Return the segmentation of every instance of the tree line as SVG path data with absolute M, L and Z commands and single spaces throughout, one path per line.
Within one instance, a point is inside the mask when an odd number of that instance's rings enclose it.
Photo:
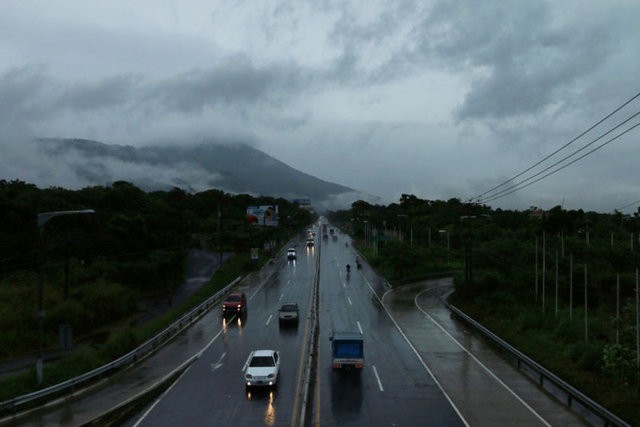
M 46 314 L 45 331 L 48 343 L 55 343 L 60 323 L 70 324 L 76 336 L 89 334 L 107 325 L 131 319 L 138 311 L 141 297 L 167 293 L 182 282 L 187 251 L 193 247 L 242 254 L 247 260 L 250 269 L 249 248 L 276 248 L 266 242 L 277 242 L 312 222 L 312 214 L 286 199 L 227 193 L 214 189 L 191 194 L 179 188 L 147 192 L 128 182 L 118 181 L 108 186 L 96 186 L 73 190 L 55 187 L 43 189 L 26 182 L 0 180 L 0 314 L 0 359 L 37 348 L 36 300 L 38 279 L 43 281 Z M 246 207 L 257 205 L 278 205 L 280 227 L 253 226 L 246 219 Z M 38 227 L 36 220 L 38 213 L 94 209 L 95 214 L 59 216 Z

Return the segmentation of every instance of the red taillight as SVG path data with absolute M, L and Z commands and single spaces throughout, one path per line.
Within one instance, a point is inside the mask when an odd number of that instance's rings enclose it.
M 333 366 L 334 369 L 337 369 L 341 367 L 341 364 L 338 363 L 334 363 Z
M 360 369 L 363 368 L 363 364 L 356 364 L 356 368 Z

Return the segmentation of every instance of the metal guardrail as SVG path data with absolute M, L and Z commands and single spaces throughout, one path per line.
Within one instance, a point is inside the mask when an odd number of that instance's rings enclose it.
M 85 385 L 101 377 L 116 371 L 124 367 L 142 360 L 160 348 L 184 329 L 202 316 L 214 305 L 234 286 L 240 281 L 242 277 L 238 277 L 224 288 L 178 319 L 168 327 L 130 352 L 107 364 L 79 376 L 37 391 L 0 402 L 0 415 L 16 414 L 20 407 L 33 406 L 39 402 L 70 393 L 74 393 L 77 387 Z
M 303 427 L 307 425 L 308 417 L 311 412 L 312 406 L 312 387 L 315 383 L 312 377 L 314 371 L 317 365 L 319 326 L 319 287 L 320 265 L 321 245 L 320 243 L 316 256 L 316 261 L 312 292 L 312 299 L 310 307 L 310 318 L 311 326 L 309 335 L 306 337 L 307 341 L 306 346 L 307 355 L 305 371 L 303 379 L 303 387 L 301 403 L 299 408 L 294 408 L 299 411 L 298 427 Z
M 478 330 L 486 337 L 516 360 L 516 365 L 518 370 L 523 372 L 536 380 L 540 386 L 548 390 L 546 386 L 550 385 L 554 387 L 553 392 L 562 391 L 566 397 L 565 404 L 569 407 L 580 412 L 585 410 L 598 418 L 602 422 L 604 426 L 619 426 L 630 427 L 630 425 L 584 394 L 558 377 L 554 374 L 494 334 L 485 327 L 453 305 L 451 305 L 445 300 L 444 302 L 453 313 Z M 581 406 L 577 408 L 573 406 L 577 404 Z

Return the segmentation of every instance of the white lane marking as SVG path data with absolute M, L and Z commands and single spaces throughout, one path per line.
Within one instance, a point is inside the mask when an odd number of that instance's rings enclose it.
M 350 297 L 347 297 L 347 298 L 349 305 L 353 306 L 351 305 L 353 305 L 351 300 Z
M 277 300 L 281 301 L 283 299 L 284 295 L 285 294 L 280 294 L 279 299 Z
M 268 326 L 270 322 L 273 317 L 273 314 L 271 314 L 267 320 L 265 324 L 265 326 Z
M 376 368 L 375 365 L 372 365 L 372 368 L 375 376 L 378 383 L 379 388 L 382 393 L 384 390 L 383 386 L 382 385 L 381 381 Z
M 342 286 L 346 288 L 346 284 L 343 280 L 342 282 Z
M 357 321 L 357 325 L 359 330 L 361 334 L 363 334 L 363 330 L 359 321 Z
M 211 368 L 212 372 L 218 369 L 223 365 L 222 361 L 225 357 L 227 353 L 225 352 L 224 351 L 216 363 L 212 364 L 211 363 Z
M 457 340 L 438 322 L 418 305 L 418 297 L 424 292 L 431 290 L 430 288 L 418 293 L 414 299 L 414 303 L 419 310 L 426 316 L 456 344 L 482 368 L 520 402 L 543 423 L 547 426 L 552 426 L 546 420 L 531 407 L 519 396 L 499 378 L 486 366 Z
M 224 326 L 207 344 L 204 348 L 197 353 L 197 358 L 201 357 L 203 353 L 207 350 L 220 335 L 224 332 L 226 328 Z M 235 315 L 229 320 L 235 320 L 237 315 Z
M 436 385 L 443 394 L 466 427 L 471 427 L 451 398 L 446 392 L 431 370 L 420 355 L 419 353 L 404 333 L 387 308 L 382 301 L 383 297 L 392 290 L 386 291 L 383 295 L 382 299 L 378 297 L 367 278 L 365 276 L 365 281 L 373 294 L 380 303 L 392 322 L 393 322 L 396 328 L 412 350 L 424 368 L 433 380 Z
M 138 427 L 145 419 L 148 415 L 155 407 L 172 389 L 191 368 L 193 364 L 186 369 L 185 369 L 183 373 L 176 379 L 148 409 L 134 425 L 133 427 Z

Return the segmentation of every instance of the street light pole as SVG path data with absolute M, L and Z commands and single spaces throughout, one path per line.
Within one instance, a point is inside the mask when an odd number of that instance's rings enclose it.
M 93 209 L 85 209 L 83 210 L 57 211 L 40 213 L 37 214 L 38 238 L 38 290 L 37 294 L 38 304 L 38 309 L 37 313 L 39 337 L 38 352 L 38 356 L 36 364 L 36 377 L 38 386 L 42 383 L 43 375 L 43 353 L 44 331 L 44 319 L 45 315 L 44 304 L 44 287 L 42 275 L 42 260 L 41 251 L 43 235 L 43 230 L 46 223 L 54 217 L 67 215 L 90 214 L 96 213 Z

